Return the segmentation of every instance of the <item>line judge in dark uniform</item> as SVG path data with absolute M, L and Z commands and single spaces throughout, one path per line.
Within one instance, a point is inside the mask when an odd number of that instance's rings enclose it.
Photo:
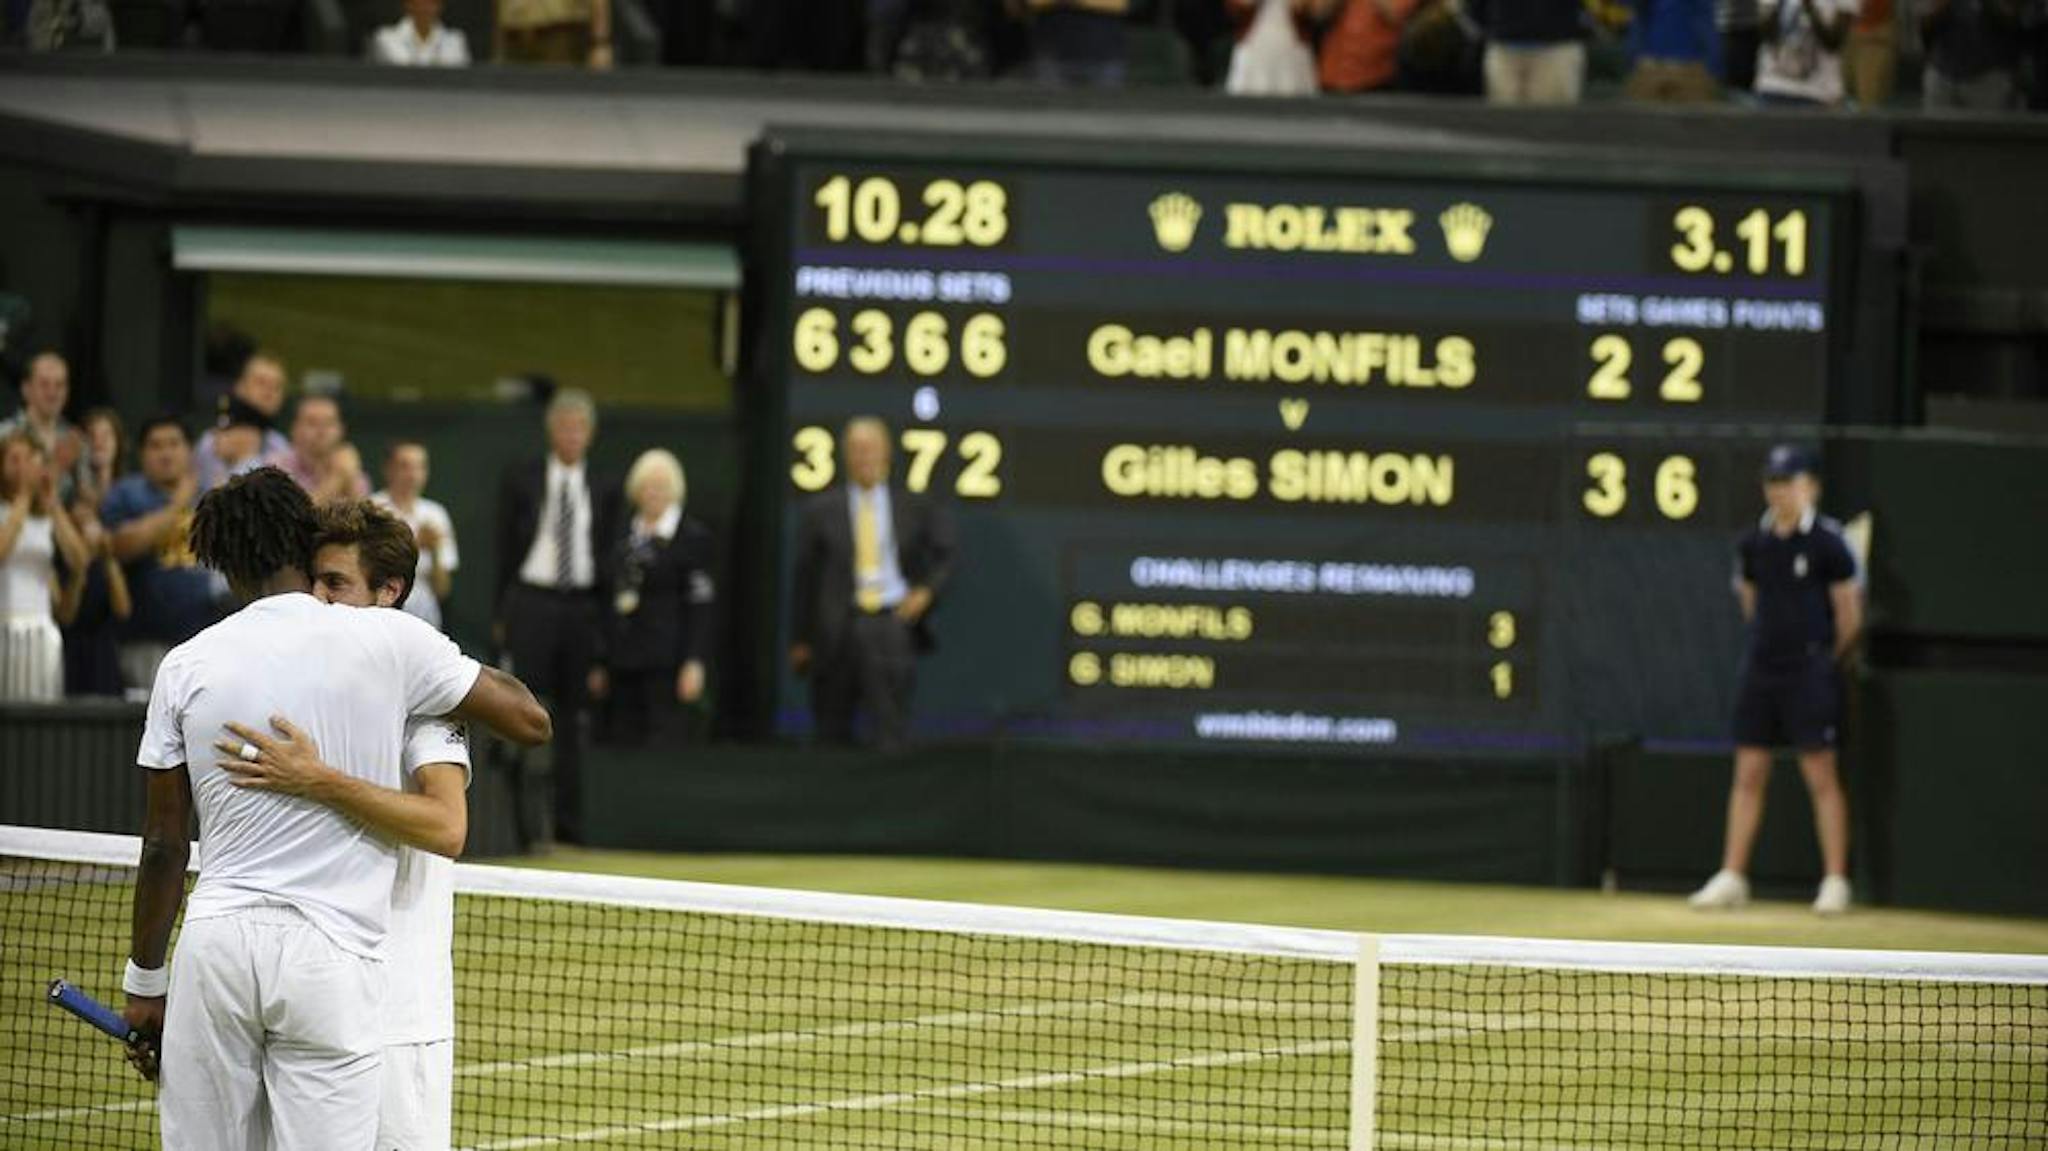
M 580 843 L 582 835 L 579 786 L 582 755 L 580 716 L 587 705 L 588 674 L 598 657 L 601 638 L 599 594 L 609 544 L 618 533 L 620 502 L 618 485 L 593 476 L 586 457 L 596 429 L 596 411 L 587 393 L 574 389 L 557 392 L 546 409 L 547 455 L 509 467 L 500 484 L 496 522 L 497 591 L 494 629 L 519 675 L 540 696 L 548 700 L 557 720 L 553 742 L 553 783 L 556 838 Z
M 664 449 L 644 452 L 627 473 L 624 490 L 634 512 L 610 547 L 607 568 L 604 663 L 591 674 L 591 693 L 601 700 L 599 736 L 621 746 L 676 745 L 689 737 L 684 709 L 702 699 L 715 599 L 711 535 L 702 524 L 684 513 L 687 480 L 680 460 Z
M 847 481 L 815 496 L 804 507 L 795 558 L 791 663 L 796 673 L 810 678 L 814 720 L 819 739 L 834 744 L 854 744 L 857 716 L 867 719 L 869 743 L 887 751 L 903 747 L 908 732 L 916 656 L 933 648 L 929 614 L 949 575 L 955 546 L 951 518 L 943 507 L 890 481 L 890 440 L 887 426 L 875 417 L 850 420 L 842 435 L 841 455 Z
M 1848 805 L 1838 774 L 1836 747 L 1841 714 L 1840 661 L 1852 649 L 1862 622 L 1856 560 L 1837 522 L 1816 513 L 1819 490 L 1813 458 L 1794 446 L 1772 448 L 1765 465 L 1763 484 L 1768 511 L 1738 543 L 1736 590 L 1748 628 L 1748 641 L 1734 724 L 1736 751 L 1722 867 L 1690 900 L 1696 908 L 1734 908 L 1749 901 L 1747 871 L 1762 814 L 1774 749 L 1794 748 L 1813 804 L 1825 875 L 1812 908 L 1819 914 L 1839 914 L 1850 907 Z

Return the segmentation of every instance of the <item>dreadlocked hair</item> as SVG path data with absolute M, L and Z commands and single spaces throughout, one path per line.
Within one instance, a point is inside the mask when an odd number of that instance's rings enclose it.
M 288 566 L 310 574 L 318 523 L 310 496 L 292 479 L 276 467 L 263 467 L 236 477 L 202 497 L 196 509 L 190 531 L 190 547 L 200 563 L 221 573 L 233 586 L 256 587 Z

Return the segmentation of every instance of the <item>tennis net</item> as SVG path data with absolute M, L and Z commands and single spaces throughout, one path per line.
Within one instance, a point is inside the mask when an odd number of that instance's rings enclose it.
M 1440 1148 L 1446 1151 L 1559 1151 L 1566 1148 L 2039 1148 L 2048 1145 L 2048 958 L 1640 945 L 1340 933 L 829 895 L 467 865 L 458 871 L 456 1146 L 500 1149 L 572 1146 L 731 1148 Z M 116 1006 L 137 844 L 133 838 L 0 828 L 0 1147 L 121 1149 L 154 1146 L 154 1104 L 110 1040 L 40 1003 L 48 980 L 62 975 Z

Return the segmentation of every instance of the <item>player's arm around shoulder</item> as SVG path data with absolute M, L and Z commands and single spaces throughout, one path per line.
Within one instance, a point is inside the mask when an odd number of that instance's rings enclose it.
M 283 716 L 271 718 L 272 733 L 238 723 L 228 723 L 228 734 L 214 745 L 223 758 L 218 763 L 236 785 L 298 796 L 334 809 L 392 841 L 450 858 L 459 857 L 467 839 L 466 789 L 469 774 L 466 763 L 432 763 L 415 770 L 416 793 L 384 787 L 335 768 L 324 761 L 314 740 Z

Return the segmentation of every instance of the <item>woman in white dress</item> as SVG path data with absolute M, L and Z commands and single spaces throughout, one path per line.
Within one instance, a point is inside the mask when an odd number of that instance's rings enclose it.
M 71 571 L 89 562 L 86 546 L 57 497 L 56 476 L 39 444 L 23 433 L 0 440 L 0 702 L 56 702 L 62 698 L 63 666 L 61 635 L 54 616 L 54 606 L 61 589 L 55 562 L 60 554 Z

